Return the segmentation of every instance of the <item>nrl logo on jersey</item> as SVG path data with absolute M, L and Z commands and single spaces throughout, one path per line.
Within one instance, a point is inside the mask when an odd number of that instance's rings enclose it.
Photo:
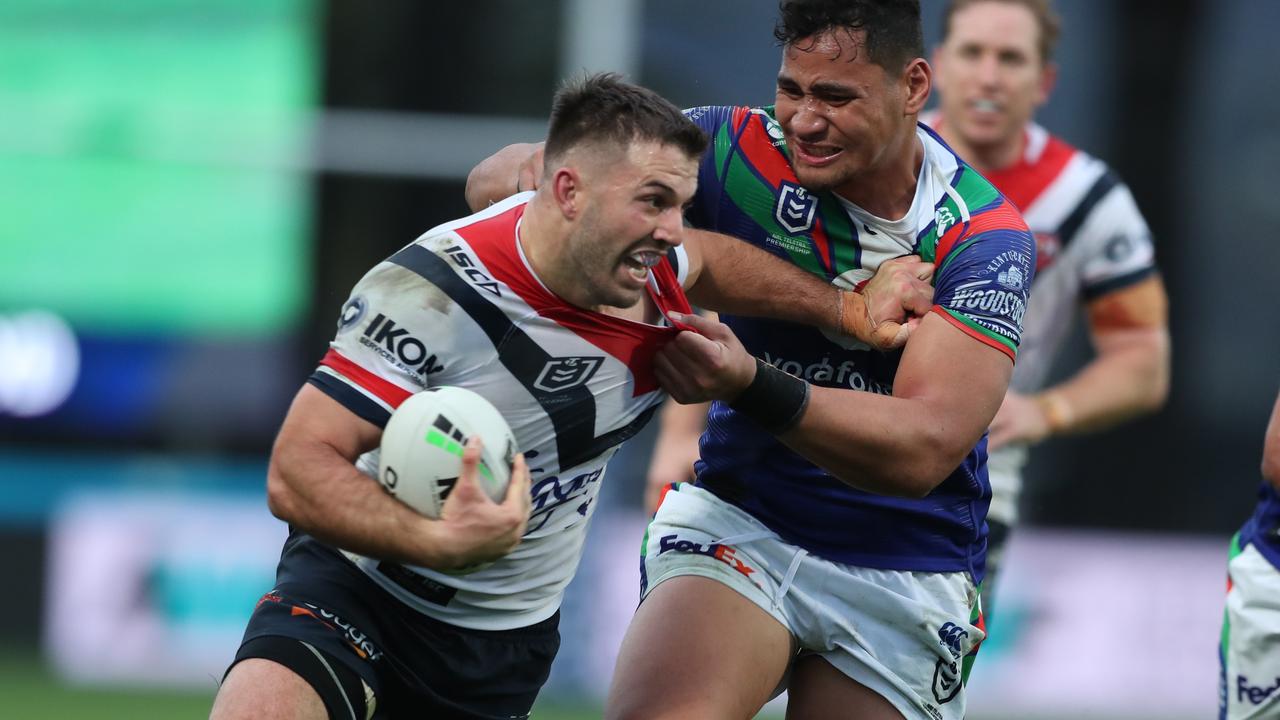
M 553 358 L 547 361 L 533 384 L 535 388 L 552 393 L 559 392 L 583 385 L 592 377 L 602 364 L 604 358 L 581 356 Z
M 806 232 L 812 229 L 817 208 L 817 198 L 810 194 L 802 187 L 793 183 L 783 181 L 775 210 L 775 218 L 786 231 L 792 234 L 798 234 Z

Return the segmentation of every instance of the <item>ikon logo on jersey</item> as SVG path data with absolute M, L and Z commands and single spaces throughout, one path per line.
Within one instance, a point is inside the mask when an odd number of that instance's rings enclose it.
M 775 218 L 784 229 L 793 234 L 797 234 L 809 231 L 813 226 L 817 205 L 817 199 L 800 186 L 783 180 L 775 212 Z
M 558 392 L 585 384 L 601 366 L 603 359 L 598 357 L 576 356 L 570 357 L 551 358 L 543 367 L 534 383 L 535 388 L 548 392 Z
M 408 330 L 397 325 L 395 321 L 379 312 L 363 333 L 360 342 L 400 368 L 408 372 L 424 375 L 441 371 L 444 367 L 437 363 L 437 355 L 428 353 L 425 345 L 411 335 Z

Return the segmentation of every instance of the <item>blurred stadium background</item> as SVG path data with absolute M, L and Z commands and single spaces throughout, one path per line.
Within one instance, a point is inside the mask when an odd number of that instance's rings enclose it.
M 472 164 L 506 142 L 539 139 L 555 82 L 582 69 L 617 69 L 684 105 L 770 102 L 779 53 L 771 38 L 774 0 L 479 0 L 467 3 L 331 0 L 6 0 L 0 7 L 0 535 L 7 575 L 0 601 L 0 693 L 7 718 L 203 717 L 255 598 L 269 587 L 282 528 L 264 509 L 263 477 L 269 442 L 292 394 L 322 352 L 346 292 L 367 267 L 439 222 L 463 215 L 462 182 Z M 970 689 L 974 718 L 1203 718 L 1213 714 L 1226 542 L 1252 506 L 1264 422 L 1277 386 L 1276 268 L 1280 266 L 1275 158 L 1280 156 L 1280 98 L 1271 45 L 1280 14 L 1273 0 L 1058 0 L 1065 23 L 1059 87 L 1040 119 L 1046 126 L 1110 162 L 1130 184 L 1153 229 L 1172 302 L 1174 389 L 1165 411 L 1109 435 L 1054 441 L 1036 455 L 1024 508 L 1029 527 L 1012 545 L 1000 636 L 985 646 Z M 651 434 L 644 435 L 615 461 L 582 570 L 566 599 L 562 653 L 535 718 L 595 717 L 635 593 L 641 486 Z M 940 0 L 924 0 L 927 41 L 939 35 Z

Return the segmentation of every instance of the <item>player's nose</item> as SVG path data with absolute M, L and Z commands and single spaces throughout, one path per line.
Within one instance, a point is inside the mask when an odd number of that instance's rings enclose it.
M 683 215 L 679 208 L 672 207 L 665 210 L 662 214 L 652 234 L 654 240 L 669 246 L 679 245 L 683 240 Z

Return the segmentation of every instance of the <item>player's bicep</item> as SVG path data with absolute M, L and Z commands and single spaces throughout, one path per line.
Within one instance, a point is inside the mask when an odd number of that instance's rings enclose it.
M 296 396 L 281 427 L 276 444 L 276 456 L 291 446 L 307 446 L 322 445 L 330 447 L 343 457 L 353 462 L 362 454 L 377 446 L 381 438 L 382 428 L 358 416 L 342 404 L 311 384 L 303 386 Z
M 1021 340 L 1022 326 L 1031 292 L 1035 263 L 1034 241 L 1025 227 L 989 230 L 965 239 L 949 252 L 935 275 L 934 312 L 960 331 L 1014 359 Z
M 1013 367 L 1012 359 L 1002 350 L 978 339 L 932 312 L 923 319 L 906 347 L 894 380 L 894 396 L 926 403 L 931 416 L 965 452 L 974 446 L 986 430 L 999 407 L 1007 390 Z
M 1087 302 L 1086 313 L 1090 330 L 1094 336 L 1111 332 L 1150 329 L 1164 329 L 1167 325 L 1167 296 L 1160 276 L 1153 274 L 1135 283 L 1099 296 Z

